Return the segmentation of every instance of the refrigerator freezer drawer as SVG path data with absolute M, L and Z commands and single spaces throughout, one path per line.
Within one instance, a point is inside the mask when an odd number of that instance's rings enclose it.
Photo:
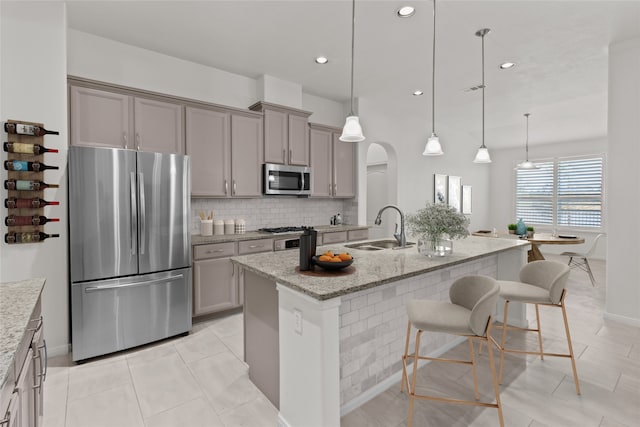
M 77 361 L 133 347 L 190 331 L 191 327 L 192 298 L 191 267 L 166 272 L 109 280 L 78 283 L 72 284 L 72 338 L 73 360 Z

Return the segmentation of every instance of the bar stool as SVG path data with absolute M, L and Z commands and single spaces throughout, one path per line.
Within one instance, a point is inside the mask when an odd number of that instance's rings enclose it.
M 561 357 L 570 358 L 574 377 L 576 392 L 580 396 L 580 388 L 564 302 L 566 295 L 565 286 L 569 277 L 570 269 L 567 265 L 555 261 L 539 260 L 527 264 L 520 270 L 520 282 L 508 281 L 498 281 L 500 289 L 500 296 L 505 299 L 503 319 L 508 319 L 508 309 L 511 301 L 535 305 L 537 328 L 522 328 L 508 325 L 503 321 L 501 342 L 499 347 L 500 353 L 499 380 L 502 384 L 504 357 L 505 352 L 524 354 L 538 354 L 543 361 L 545 356 Z M 539 305 L 560 308 L 562 312 L 569 353 L 548 353 L 543 351 L 539 311 Z M 508 329 L 520 330 L 538 333 L 539 351 L 529 351 L 504 348 Z
M 425 300 L 414 300 L 407 303 L 408 322 L 405 349 L 402 359 L 403 365 L 403 376 L 401 384 L 401 393 L 406 385 L 410 397 L 408 427 L 412 425 L 414 399 L 497 408 L 500 426 L 504 426 L 499 393 L 499 387 L 494 362 L 492 345 L 489 343 L 493 312 L 497 301 L 499 286 L 493 278 L 482 276 L 466 276 L 455 281 L 449 289 L 450 302 Z M 428 360 L 471 365 L 474 383 L 475 401 L 416 394 L 416 375 L 419 360 Z M 447 333 L 467 337 L 469 342 L 470 360 L 436 358 L 419 355 L 420 338 L 423 331 Z M 480 402 L 479 398 L 473 340 L 487 343 L 496 403 Z M 409 345 L 412 326 L 417 328 L 414 353 L 409 355 Z M 412 381 L 409 381 L 407 362 L 409 358 L 413 359 Z

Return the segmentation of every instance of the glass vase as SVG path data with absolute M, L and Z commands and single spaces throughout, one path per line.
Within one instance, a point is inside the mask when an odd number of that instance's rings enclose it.
M 445 238 L 442 236 L 426 236 L 423 238 L 418 240 L 418 252 L 426 256 L 431 257 L 443 257 L 452 254 L 453 245 L 452 240 Z

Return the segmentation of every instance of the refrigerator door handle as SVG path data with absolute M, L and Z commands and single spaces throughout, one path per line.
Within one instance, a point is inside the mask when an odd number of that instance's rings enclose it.
M 143 255 L 145 254 L 146 239 L 146 208 L 144 186 L 144 178 L 143 173 L 138 173 L 139 177 L 138 183 L 140 203 L 140 254 Z
M 113 285 L 95 286 L 87 287 L 84 289 L 85 293 L 89 293 L 93 292 L 113 289 L 124 288 L 128 288 L 148 285 L 156 283 L 161 283 L 177 279 L 183 278 L 183 274 L 178 274 L 180 275 L 176 275 L 164 278 L 133 283 L 129 283 Z
M 136 192 L 136 185 L 135 172 L 130 172 L 130 181 L 131 217 L 131 256 L 136 254 L 136 238 L 137 229 L 136 231 L 137 219 Z

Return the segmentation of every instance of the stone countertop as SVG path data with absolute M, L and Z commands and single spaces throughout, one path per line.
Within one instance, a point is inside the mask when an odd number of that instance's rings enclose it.
M 300 231 L 296 233 L 274 234 L 257 231 L 251 231 L 241 234 L 214 235 L 210 236 L 194 235 L 191 236 L 191 241 L 192 245 L 197 245 L 215 243 L 219 243 L 271 238 L 278 239 L 288 238 L 301 235 Z M 337 226 L 323 225 L 321 226 L 314 226 L 313 228 L 323 235 L 323 233 L 347 231 L 367 229 L 371 226 L 361 225 L 341 225 Z
M 27 328 L 38 299 L 45 284 L 45 278 L 38 278 L 20 281 L 0 283 L 0 391 L 3 387 L 14 362 L 15 354 Z
M 497 253 L 519 247 L 528 247 L 529 243 L 524 241 L 505 239 L 489 239 L 472 236 L 464 239 L 453 241 L 453 253 L 447 257 L 430 258 L 418 253 L 417 245 L 403 249 L 387 249 L 376 251 L 363 251 L 338 244 L 319 246 L 317 250 L 318 254 L 330 249 L 335 253 L 349 252 L 354 258 L 355 273 L 348 275 L 344 275 L 334 278 L 330 277 L 316 277 L 304 275 L 295 270 L 299 263 L 298 251 L 287 251 L 247 255 L 232 257 L 231 261 L 255 273 L 320 300 L 324 300 L 348 294 L 417 275 L 463 263 L 488 255 Z

